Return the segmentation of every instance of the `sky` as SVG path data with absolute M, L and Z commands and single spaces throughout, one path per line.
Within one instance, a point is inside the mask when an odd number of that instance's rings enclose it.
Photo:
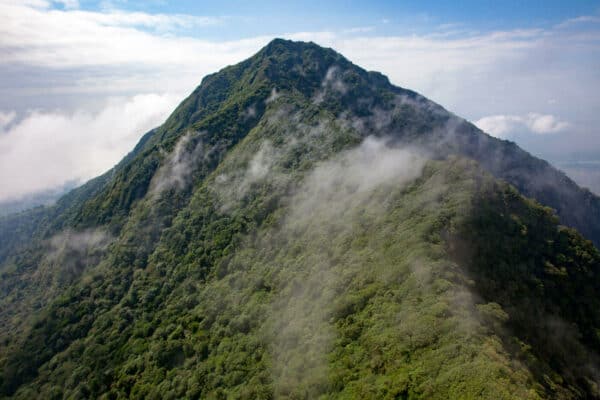
M 199 84 L 203 76 L 249 57 L 275 37 L 314 42 L 337 50 L 359 66 L 386 74 L 394 84 L 419 92 L 495 136 L 514 141 L 527 150 L 558 165 L 580 183 L 600 192 L 600 31 L 600 1 L 426 1 L 255 1 L 205 2 L 201 1 L 131 0 L 0 0 L 0 201 L 17 199 L 28 194 L 85 181 L 109 169 L 128 152 L 145 132 L 163 122 L 173 109 Z

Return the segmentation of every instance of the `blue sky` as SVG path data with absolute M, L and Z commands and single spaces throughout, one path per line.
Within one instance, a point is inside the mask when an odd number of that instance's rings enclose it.
M 600 1 L 376 1 L 364 2 L 342 1 L 232 1 L 228 2 L 108 0 L 0 0 L 0 93 L 0 201 L 71 182 L 83 181 L 106 171 L 128 152 L 144 132 L 162 122 L 179 102 L 199 84 L 203 76 L 251 56 L 274 37 L 311 41 L 333 48 L 364 68 L 385 73 L 394 84 L 416 90 L 497 137 L 513 140 L 532 153 L 561 165 L 579 182 L 600 191 L 600 173 L 597 169 L 573 170 L 574 161 L 600 161 L 600 73 Z
M 384 19 L 407 23 L 410 19 L 417 18 L 415 25 L 425 22 L 441 24 L 461 22 L 477 25 L 482 29 L 502 29 L 519 27 L 525 24 L 543 25 L 557 23 L 570 18 L 597 13 L 600 7 L 597 1 L 521 0 L 459 0 L 450 2 L 445 0 L 381 1 L 332 1 L 306 0 L 301 2 L 269 1 L 230 1 L 222 2 L 192 1 L 137 1 L 133 0 L 93 1 L 79 1 L 80 8 L 99 11 L 111 8 L 152 13 L 189 14 L 201 16 L 224 16 L 250 18 L 266 21 L 266 24 L 242 27 L 253 32 L 235 32 L 241 34 L 255 33 L 264 29 L 278 29 L 285 27 L 305 29 L 342 28 L 355 24 L 374 24 Z
M 372 26 L 385 33 L 400 33 L 425 32 L 440 25 L 455 24 L 479 30 L 511 29 L 526 26 L 546 27 L 578 16 L 599 14 L 600 8 L 598 1 L 514 0 L 496 1 L 484 0 L 430 1 L 328 1 L 308 0 L 300 2 L 272 1 L 229 1 L 225 2 L 187 1 L 155 1 L 115 0 L 111 1 L 80 1 L 80 8 L 99 11 L 111 8 L 152 13 L 187 14 L 228 18 L 232 23 L 193 33 L 197 35 L 215 35 L 215 31 L 228 38 L 260 34 L 272 34 L 285 31 L 340 29 L 356 26 Z
M 100 12 L 115 9 L 137 12 L 204 16 L 222 20 L 218 23 L 184 31 L 191 36 L 226 40 L 254 35 L 273 35 L 283 32 L 340 29 L 350 29 L 354 27 L 371 27 L 370 34 L 395 34 L 424 33 L 450 25 L 460 28 L 481 31 L 510 29 L 526 27 L 547 27 L 584 15 L 597 15 L 600 11 L 599 1 L 559 1 L 555 0 L 505 1 L 474 0 L 452 1 L 323 1 L 311 0 L 299 2 L 273 1 L 230 1 L 226 2 L 210 1 L 138 1 L 134 0 L 92 1 L 83 0 L 78 2 L 80 9 Z M 65 8 L 64 4 L 55 3 L 54 8 Z

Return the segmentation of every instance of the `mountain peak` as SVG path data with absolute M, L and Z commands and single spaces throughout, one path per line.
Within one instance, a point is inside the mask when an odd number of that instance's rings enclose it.
M 322 47 L 312 42 L 293 41 L 279 38 L 273 40 L 250 59 L 255 59 L 260 63 L 259 68 L 264 68 L 266 76 L 274 83 L 285 86 L 297 85 L 296 89 L 303 91 L 303 86 L 315 87 L 320 85 L 330 68 L 346 69 L 352 67 L 363 71 L 352 64 L 340 54 L 329 48 Z
M 283 51 L 296 51 L 300 49 L 305 49 L 310 47 L 325 50 L 335 51 L 318 45 L 311 41 L 307 42 L 303 41 L 297 41 L 288 39 L 280 38 L 273 38 L 267 45 L 263 47 L 261 51 L 265 51 L 270 52 L 278 50 Z
M 307 42 L 303 41 L 298 41 L 281 38 L 274 38 L 256 54 L 264 53 L 269 55 L 285 53 L 286 52 L 300 54 L 306 51 L 312 51 L 316 53 L 330 53 L 337 56 L 343 57 L 333 49 L 321 46 L 311 41 Z
M 65 196 L 53 207 L 0 220 L 0 395 L 21 398 L 151 398 L 159 393 L 168 398 L 481 398 L 599 398 L 595 354 L 600 351 L 599 252 L 574 230 L 559 227 L 552 210 L 524 197 L 518 191 L 556 209 L 561 221 L 600 243 L 600 201 L 551 167 L 510 143 L 493 138 L 419 94 L 392 85 L 383 75 L 363 70 L 333 50 L 309 43 L 275 39 L 251 58 L 206 77 L 163 125 L 147 133 L 130 155 L 109 172 Z M 560 331 L 552 342 L 548 332 Z
M 394 85 L 382 73 L 366 71 L 332 49 L 312 43 L 275 38 L 250 58 L 205 77 L 200 85 L 175 111 L 148 141 L 146 148 L 161 146 L 172 149 L 176 141 L 190 129 L 212 132 L 218 136 L 222 134 L 224 119 L 236 126 L 235 131 L 227 132 L 234 144 L 245 136 L 261 119 L 273 91 L 287 96 L 298 109 L 312 109 L 316 112 L 326 112 L 358 129 L 357 135 L 363 138 L 370 135 L 391 137 L 396 141 L 408 143 L 415 142 L 429 149 L 437 158 L 458 153 L 477 160 L 492 174 L 513 184 L 523 193 L 556 210 L 563 224 L 574 227 L 600 245 L 600 226 L 592 221 L 600 221 L 600 200 L 588 191 L 582 189 L 547 163 L 532 156 L 512 143 L 490 137 L 473 125 L 417 93 Z M 587 211 L 580 210 L 583 203 Z M 146 192 L 140 190 L 138 197 Z

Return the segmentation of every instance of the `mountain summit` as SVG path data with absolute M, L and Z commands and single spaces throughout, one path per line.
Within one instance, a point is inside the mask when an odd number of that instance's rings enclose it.
M 161 126 L 147 133 L 132 152 L 110 171 L 65 195 L 56 205 L 0 218 L 0 391 L 5 398 L 401 398 L 488 398 L 501 399 L 600 398 L 599 358 L 600 344 L 600 254 L 593 243 L 600 244 L 600 199 L 515 144 L 492 137 L 415 92 L 392 85 L 384 75 L 360 69 L 335 51 L 313 44 L 276 39 L 251 58 L 207 77 Z

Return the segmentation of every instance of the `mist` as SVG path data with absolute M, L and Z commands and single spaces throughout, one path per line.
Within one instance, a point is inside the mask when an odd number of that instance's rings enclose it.
M 294 247 L 302 248 L 309 245 L 312 250 L 304 259 L 293 262 L 293 279 L 280 283 L 268 325 L 273 333 L 271 344 L 276 395 L 295 393 L 315 397 L 327 381 L 330 363 L 328 357 L 337 339 L 337 333 L 330 321 L 335 312 L 339 293 L 349 272 L 343 264 L 332 240 L 351 235 L 358 229 L 362 219 L 384 214 L 389 205 L 386 201 L 391 193 L 396 193 L 420 176 L 427 159 L 422 152 L 415 149 L 398 148 L 390 146 L 387 140 L 368 136 L 359 146 L 342 152 L 332 159 L 319 163 L 310 171 L 289 201 L 289 208 L 282 226 L 275 236 L 288 243 L 297 243 Z
M 47 241 L 48 249 L 42 262 L 42 266 L 37 273 L 48 273 L 45 279 L 53 279 L 57 283 L 64 283 L 69 282 L 80 275 L 85 269 L 96 265 L 101 259 L 108 247 L 115 240 L 112 236 L 102 228 L 96 229 L 88 229 L 79 231 L 71 229 L 64 230 L 54 235 Z M 50 270 L 46 271 L 47 266 Z
M 358 147 L 347 151 L 330 161 L 325 162 L 317 166 L 313 172 L 308 176 L 294 199 L 290 219 L 290 224 L 294 221 L 303 221 L 305 217 L 322 213 L 326 219 L 340 217 L 349 209 L 369 200 L 375 190 L 380 189 L 384 190 L 397 189 L 420 176 L 426 160 L 425 152 L 407 148 L 395 148 L 388 145 L 388 139 L 369 136 Z
M 171 152 L 164 155 L 164 159 L 161 166 L 155 174 L 150 185 L 150 194 L 155 197 L 164 191 L 171 189 L 181 190 L 187 186 L 190 182 L 191 175 L 194 169 L 205 155 L 205 150 L 200 133 L 189 131 L 179 138 Z

